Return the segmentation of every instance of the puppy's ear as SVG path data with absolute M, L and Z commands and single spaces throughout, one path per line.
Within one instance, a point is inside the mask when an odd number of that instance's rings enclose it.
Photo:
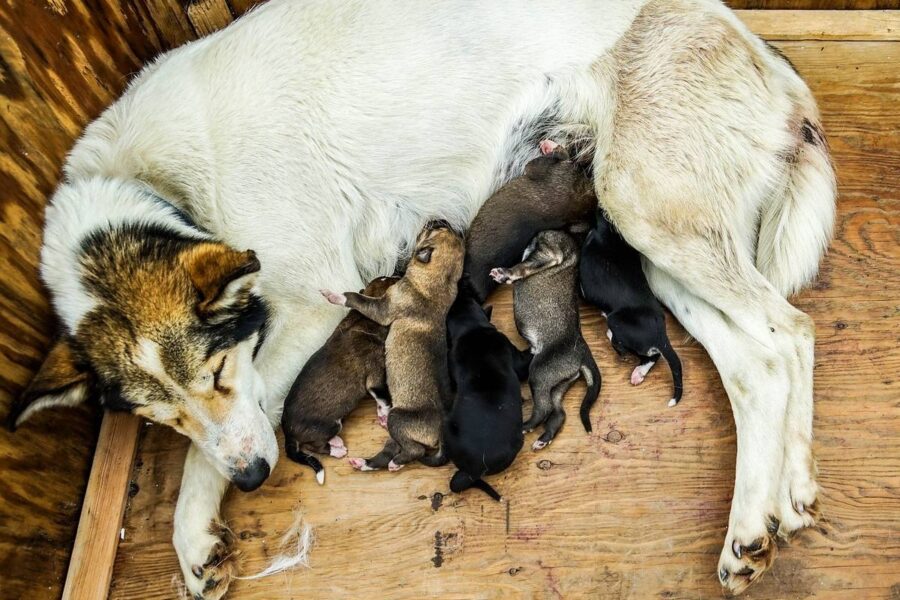
M 493 306 L 491 305 L 486 305 L 482 308 L 488 320 L 490 321 L 492 316 Z
M 78 365 L 68 340 L 62 338 L 52 347 L 43 363 L 28 386 L 14 402 L 8 417 L 7 424 L 10 430 L 14 430 L 34 414 L 44 409 L 59 406 L 74 406 L 80 404 L 88 397 L 90 372 Z
M 429 246 L 419 249 L 416 253 L 416 259 L 420 262 L 426 264 L 430 262 L 434 248 Z
M 207 318 L 221 311 L 245 305 L 249 300 L 261 267 L 260 263 L 254 251 L 250 250 L 239 252 L 221 243 L 200 243 L 181 254 L 181 261 L 198 293 L 197 314 L 203 318 Z

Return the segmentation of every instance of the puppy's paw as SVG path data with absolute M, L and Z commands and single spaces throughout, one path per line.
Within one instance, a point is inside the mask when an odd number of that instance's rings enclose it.
M 332 445 L 330 447 L 330 456 L 337 458 L 342 458 L 346 456 L 348 452 L 347 448 L 343 445 L 339 446 Z
M 366 460 L 362 458 L 349 458 L 348 463 L 355 469 L 361 471 L 373 471 L 377 469 L 375 469 L 369 466 Z
M 388 422 L 388 418 L 386 414 L 385 415 L 381 415 L 379 414 L 376 419 L 377 422 L 381 427 L 386 429 L 387 427 Z
M 508 283 L 512 283 L 512 280 L 505 268 L 493 268 L 490 272 L 491 278 L 496 282 L 501 284 Z
M 332 304 L 342 306 L 346 306 L 346 297 L 343 293 L 338 293 L 328 290 L 324 289 L 319 292 Z
M 640 365 L 633 370 L 630 379 L 630 383 L 635 386 L 639 385 L 645 380 L 645 375 Z
M 401 464 L 397 464 L 392 460 L 391 460 L 388 465 L 388 470 L 392 472 L 395 472 L 401 470 L 405 465 Z
M 537 451 L 541 450 L 547 446 L 548 446 L 550 442 L 545 442 L 539 439 L 532 444 L 532 449 L 533 451 Z
M 549 139 L 545 139 L 540 142 L 539 146 L 540 150 L 543 155 L 548 155 L 554 152 L 559 146 L 559 144 Z

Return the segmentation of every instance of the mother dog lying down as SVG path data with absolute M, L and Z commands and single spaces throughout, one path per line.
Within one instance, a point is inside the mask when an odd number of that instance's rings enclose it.
M 783 299 L 813 278 L 832 229 L 835 190 L 832 171 L 814 100 L 791 66 L 745 28 L 729 10 L 712 0 L 599 0 L 588 2 L 301 2 L 274 0 L 220 32 L 166 54 L 142 71 L 118 101 L 89 126 L 66 160 L 64 179 L 48 205 L 41 271 L 65 331 L 11 416 L 18 425 L 39 409 L 97 398 L 109 408 L 127 410 L 170 425 L 192 439 L 175 516 L 174 542 L 187 586 L 199 599 L 223 596 L 235 569 L 212 526 L 229 480 L 245 491 L 260 486 L 278 458 L 273 429 L 285 394 L 306 359 L 328 336 L 345 311 L 322 302 L 318 288 L 359 289 L 368 279 L 391 272 L 426 221 L 441 218 L 462 229 L 474 216 L 483 200 L 537 154 L 537 140 L 581 138 L 593 143 L 593 167 L 600 204 L 628 242 L 643 254 L 652 290 L 713 356 L 738 423 L 736 485 L 726 537 L 716 573 L 725 587 L 738 593 L 770 566 L 776 552 L 775 538 L 814 524 L 817 489 L 811 452 L 813 324 Z

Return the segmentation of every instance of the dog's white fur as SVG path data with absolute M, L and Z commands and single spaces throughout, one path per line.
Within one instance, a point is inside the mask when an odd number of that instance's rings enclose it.
M 357 289 L 374 276 L 390 273 L 425 221 L 437 217 L 465 227 L 491 192 L 538 152 L 533 123 L 547 116 L 555 131 L 589 136 L 594 144 L 594 171 L 601 203 L 627 239 L 647 257 L 646 269 L 655 292 L 713 357 L 728 391 L 738 429 L 738 454 L 734 501 L 720 564 L 726 585 L 738 591 L 749 582 L 732 575 L 752 564 L 740 547 L 766 535 L 766 518 L 776 515 L 785 534 L 812 523 L 806 509 L 816 498 L 811 456 L 813 327 L 810 320 L 783 299 L 813 278 L 832 229 L 835 189 L 827 151 L 801 141 L 800 120 L 818 121 L 814 102 L 800 78 L 715 0 L 639 0 L 443 2 L 301 2 L 274 0 L 222 31 L 164 55 L 140 74 L 119 101 L 88 127 L 68 158 L 64 180 L 48 208 L 42 271 L 60 316 L 71 332 L 94 304 L 80 283 L 75 252 L 82 239 L 94 229 L 143 220 L 189 230 L 155 195 L 186 211 L 211 235 L 239 249 L 254 248 L 262 263 L 259 286 L 275 313 L 255 364 L 266 386 L 266 411 L 274 422 L 288 387 L 307 357 L 324 341 L 343 313 L 320 298 L 318 288 Z M 197 578 L 191 569 L 204 564 L 218 538 L 209 532 L 227 482 L 194 448 L 188 455 L 176 514 L 174 542 L 189 590 L 202 596 L 206 580 L 227 576 L 213 565 Z

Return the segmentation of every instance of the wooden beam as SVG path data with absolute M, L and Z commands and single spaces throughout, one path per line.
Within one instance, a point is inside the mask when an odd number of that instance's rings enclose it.
M 131 414 L 116 412 L 106 412 L 103 418 L 68 570 L 62 600 L 102 599 L 107 597 L 115 559 L 133 462 L 136 450 L 141 419 Z
M 808 10 L 801 13 L 789 10 L 736 10 L 737 14 L 751 30 L 765 39 L 780 41 L 824 41 L 829 40 L 852 41 L 900 41 L 900 10 L 869 11 L 855 10 L 839 11 L 817 10 Z

